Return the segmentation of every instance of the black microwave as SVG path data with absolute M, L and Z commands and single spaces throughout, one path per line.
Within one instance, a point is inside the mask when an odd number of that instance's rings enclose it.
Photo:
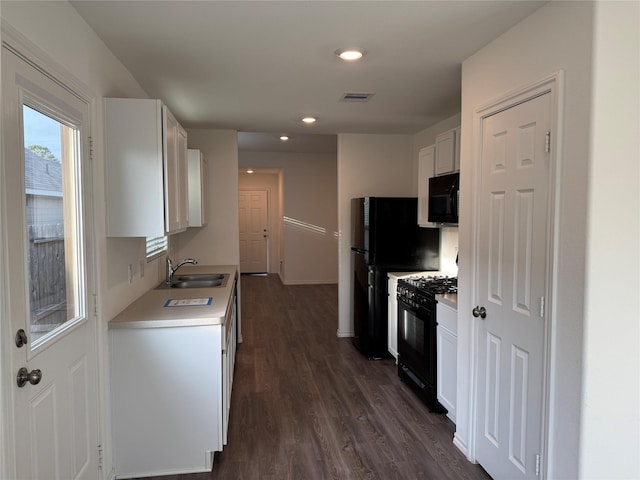
M 429 178 L 428 215 L 428 221 L 433 223 L 458 225 L 459 199 L 459 172 L 445 175 L 433 177 Z

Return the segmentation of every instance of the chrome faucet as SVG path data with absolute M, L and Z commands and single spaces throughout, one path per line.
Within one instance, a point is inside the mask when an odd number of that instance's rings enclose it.
M 166 260 L 166 284 L 170 284 L 175 273 L 179 268 L 185 264 L 196 264 L 198 263 L 195 259 L 191 258 L 186 259 L 181 261 L 174 267 L 170 258 L 167 255 Z

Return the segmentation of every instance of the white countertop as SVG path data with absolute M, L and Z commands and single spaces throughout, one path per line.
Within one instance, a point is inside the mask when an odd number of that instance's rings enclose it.
M 216 325 L 223 324 L 229 305 L 237 273 L 237 265 L 186 265 L 180 268 L 176 276 L 191 274 L 230 274 L 225 287 L 197 288 L 179 288 L 153 289 L 143 295 L 109 322 L 109 328 L 147 328 Z M 180 300 L 207 298 L 212 297 L 211 305 L 200 306 L 185 306 L 165 307 L 166 302 L 171 299 Z
M 435 295 L 435 298 L 437 302 L 444 304 L 457 311 L 457 294 L 453 293 L 455 294 L 439 294 Z

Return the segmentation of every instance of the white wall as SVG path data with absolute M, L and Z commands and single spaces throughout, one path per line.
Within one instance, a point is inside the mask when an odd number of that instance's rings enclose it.
M 280 274 L 280 250 L 281 252 L 282 215 L 281 210 L 280 173 L 259 173 L 247 174 L 242 168 L 239 174 L 239 191 L 256 190 L 266 190 L 268 193 L 268 219 L 269 223 L 268 228 L 269 232 L 268 253 L 268 273 Z
M 580 478 L 640 479 L 640 281 L 640 78 L 640 2 L 604 2 L 596 5 L 592 78 L 593 86 L 590 146 L 586 278 L 584 331 L 584 367 L 581 411 Z
M 239 265 L 239 229 L 238 192 L 238 172 L 237 131 L 226 130 L 187 129 L 188 147 L 201 150 L 202 154 L 208 165 L 208 180 L 205 186 L 208 190 L 208 222 L 205 227 L 188 229 L 171 237 L 171 255 L 173 260 L 193 257 L 202 265 Z
M 282 268 L 281 273 L 284 284 L 305 284 L 336 283 L 338 279 L 338 254 L 336 233 L 337 229 L 337 183 L 336 156 L 332 154 L 320 154 L 277 152 L 239 152 L 239 162 L 241 167 L 267 168 L 277 168 L 282 170 L 283 189 L 282 194 L 283 209 Z
M 338 138 L 338 211 L 339 233 L 339 315 L 338 336 L 353 336 L 352 294 L 353 290 L 350 248 L 351 240 L 351 198 L 370 196 L 390 197 L 417 196 L 417 182 L 414 174 L 413 135 L 378 135 L 340 134 Z
M 550 356 L 552 366 L 550 381 L 548 478 L 576 478 L 598 476 L 609 478 L 637 478 L 638 443 L 637 388 L 638 349 L 628 339 L 629 332 L 637 335 L 638 259 L 637 142 L 617 149 L 617 128 L 622 127 L 620 140 L 638 132 L 637 117 L 628 112 L 638 108 L 637 98 L 618 95 L 627 86 L 637 93 L 637 74 L 623 81 L 619 71 L 608 71 L 609 66 L 618 67 L 634 55 L 637 63 L 637 3 L 620 6 L 598 5 L 608 11 L 628 9 L 598 21 L 597 54 L 593 63 L 594 4 L 589 2 L 550 2 L 462 63 L 462 145 L 459 308 L 458 351 L 471 351 L 470 314 L 473 304 L 471 255 L 473 231 L 472 204 L 474 197 L 474 139 L 466 134 L 474 131 L 474 110 L 505 93 L 531 83 L 559 70 L 563 71 L 565 81 L 561 106 L 557 223 L 555 304 L 552 309 Z M 468 447 L 472 439 L 469 396 L 459 396 L 457 439 Z M 614 328 L 598 326 L 611 320 L 610 308 L 620 296 L 620 283 L 634 300 L 622 300 L 621 316 L 613 322 Z M 468 392 L 471 375 L 468 365 L 460 364 L 457 387 Z M 585 327 L 609 333 L 596 339 L 589 335 L 585 346 Z M 635 194 L 624 199 L 612 192 L 626 191 L 625 185 L 634 188 Z M 616 107 L 628 100 L 629 108 L 612 111 L 606 107 L 611 98 Z M 606 279 L 585 285 L 586 274 L 590 282 L 606 273 L 615 285 L 606 285 Z M 596 403 L 587 407 L 582 396 L 584 387 Z M 607 114 L 601 119 L 596 119 L 593 107 Z M 619 421 L 633 420 L 634 426 L 621 427 Z M 632 447 L 637 448 L 631 458 L 622 458 Z M 609 384 L 599 383 L 606 376 L 616 377 Z M 630 217 L 634 218 L 630 232 L 625 226 Z M 614 35 L 619 20 L 622 26 L 619 36 Z M 599 177 L 589 177 L 606 172 L 601 186 Z M 632 394 L 630 399 L 620 399 L 620 393 Z M 613 421 L 608 432 L 603 428 L 609 421 Z M 620 388 L 619 384 L 628 381 L 631 386 Z M 590 151 L 590 138 L 597 149 Z M 633 380 L 622 377 L 621 373 L 633 376 Z M 636 401 L 635 412 L 628 404 Z M 621 212 L 621 218 L 614 217 L 613 212 Z M 594 105 L 592 94 L 593 87 L 596 93 Z M 591 82 L 594 70 L 596 83 Z M 587 454 L 596 456 L 588 461 Z
M 101 379 L 101 428 L 104 453 L 104 470 L 108 475 L 111 470 L 111 454 L 108 387 L 108 353 L 106 339 L 107 321 L 150 287 L 156 280 L 155 263 L 148 266 L 151 273 L 143 278 L 136 276 L 133 286 L 127 282 L 127 264 L 133 264 L 137 268 L 139 259 L 144 257 L 144 241 L 140 239 L 107 239 L 105 231 L 105 196 L 101 96 L 147 97 L 146 93 L 67 2 L 2 2 L 1 12 L 4 32 L 15 29 L 43 52 L 55 66 L 84 85 L 97 100 L 92 116 L 92 134 L 94 142 L 94 174 L 93 195 L 96 200 L 93 214 L 97 245 L 98 296 Z

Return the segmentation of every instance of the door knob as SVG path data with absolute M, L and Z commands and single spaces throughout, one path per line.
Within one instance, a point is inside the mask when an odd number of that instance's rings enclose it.
M 478 317 L 482 318 L 482 319 L 486 318 L 486 311 L 485 307 L 482 307 L 476 306 L 472 311 L 473 316 L 477 318 Z
M 15 343 L 18 348 L 20 348 L 28 343 L 28 339 L 24 329 L 20 329 L 16 332 L 15 339 Z
M 19 369 L 17 376 L 17 385 L 21 388 L 25 386 L 28 381 L 31 385 L 35 385 L 39 383 L 42 377 L 41 370 L 35 369 L 30 372 L 25 368 L 23 367 Z

